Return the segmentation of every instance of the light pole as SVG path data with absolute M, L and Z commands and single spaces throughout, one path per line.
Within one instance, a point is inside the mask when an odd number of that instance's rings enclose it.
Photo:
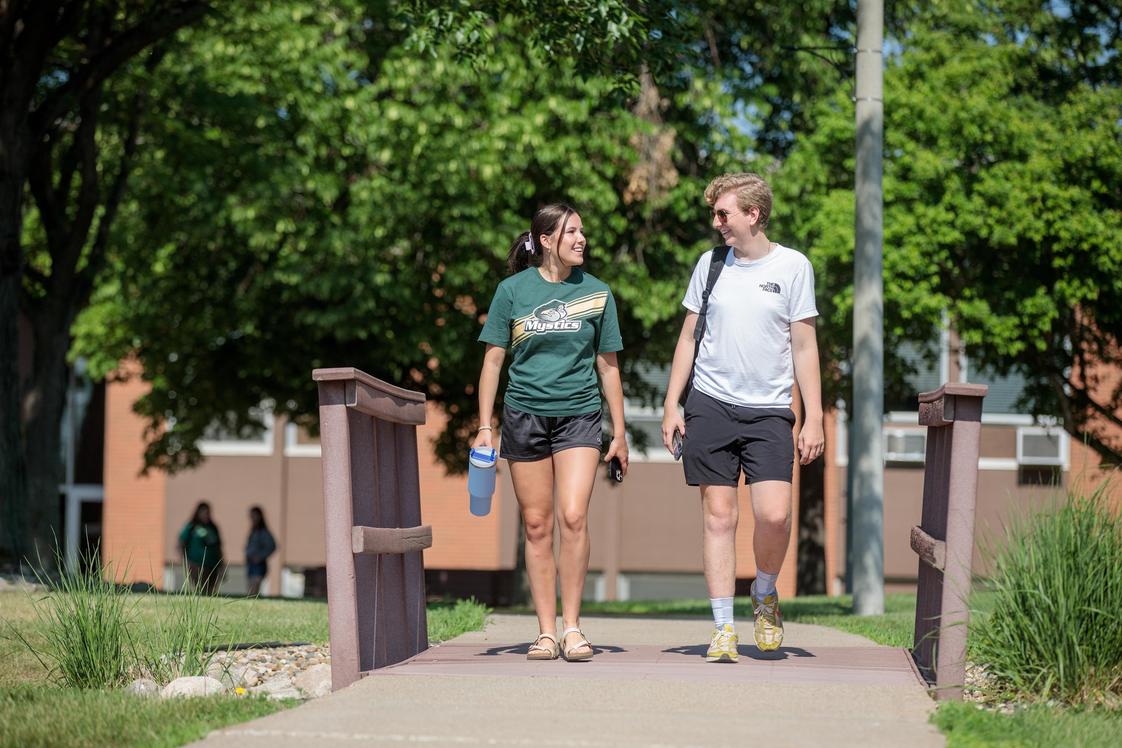
M 860 616 L 884 613 L 883 560 L 883 460 L 882 421 L 884 397 L 883 368 L 883 194 L 882 190 L 883 122 L 883 0 L 857 0 L 856 95 L 856 166 L 855 187 L 856 211 L 854 269 L 853 398 L 850 458 L 853 514 L 846 519 L 851 524 L 853 545 L 846 550 L 852 560 L 854 612 Z

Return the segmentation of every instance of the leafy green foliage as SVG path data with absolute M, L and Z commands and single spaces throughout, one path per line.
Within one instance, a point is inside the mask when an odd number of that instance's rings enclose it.
M 136 356 L 152 389 L 136 406 L 151 423 L 148 463 L 172 470 L 197 461 L 196 441 L 215 420 L 233 432 L 254 430 L 248 407 L 264 402 L 313 428 L 317 397 L 308 374 L 317 366 L 354 365 L 393 383 L 421 390 L 445 407 L 451 419 L 437 450 L 455 465 L 475 416 L 474 393 L 483 347 L 473 343 L 511 243 L 540 204 L 566 198 L 580 209 L 593 244 L 590 270 L 610 283 L 620 303 L 630 394 L 657 398 L 634 373 L 642 361 L 668 362 L 675 338 L 684 283 L 707 241 L 702 186 L 716 172 L 743 168 L 755 116 L 739 109 L 723 81 L 699 74 L 712 69 L 703 54 L 679 63 L 678 74 L 660 81 L 639 75 L 640 96 L 630 108 L 620 106 L 618 76 L 582 74 L 584 58 L 536 47 L 517 33 L 525 19 L 504 16 L 488 25 L 487 53 L 461 65 L 462 47 L 438 36 L 419 53 L 416 39 L 357 3 L 336 2 L 326 14 L 304 0 L 276 0 L 187 32 L 162 63 L 152 100 L 163 116 L 149 119 L 147 136 L 154 145 L 141 154 L 117 225 L 113 257 L 90 307 L 76 323 L 77 352 L 90 358 L 95 373 L 108 373 L 126 356 Z
M 1083 21 L 1090 59 L 1070 55 L 1061 40 L 1071 38 L 1074 21 L 1036 4 L 946 2 L 914 13 L 885 72 L 885 342 L 889 397 L 901 397 L 905 365 L 896 355 L 902 341 L 933 342 L 945 311 L 967 345 L 973 366 L 1001 374 L 1018 371 L 1030 382 L 1024 405 L 1032 413 L 1064 415 L 1067 428 L 1108 455 L 1122 451 L 1122 442 L 1107 432 L 1122 393 L 1099 384 L 1095 362 L 1122 364 L 1117 343 L 1122 332 L 1122 247 L 1116 239 L 1122 229 L 1122 90 L 1118 74 L 1118 33 L 1107 15 Z M 809 249 L 818 276 L 826 359 L 835 362 L 849 361 L 852 311 L 853 104 L 842 92 L 815 103 L 813 130 L 800 138 L 777 178 L 780 220 L 795 226 L 801 244 Z M 828 390 L 840 396 L 849 390 L 844 367 L 833 372 Z

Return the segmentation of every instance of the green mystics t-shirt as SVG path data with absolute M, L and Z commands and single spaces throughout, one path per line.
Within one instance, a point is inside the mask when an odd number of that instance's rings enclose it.
M 496 290 L 479 341 L 511 349 L 511 359 L 505 402 L 517 410 L 543 416 L 579 415 L 600 410 L 602 405 L 595 365 L 596 354 L 620 351 L 623 347 L 614 299 L 607 284 L 575 267 L 568 278 L 558 283 L 544 280 L 536 267 L 531 267 L 503 280 Z

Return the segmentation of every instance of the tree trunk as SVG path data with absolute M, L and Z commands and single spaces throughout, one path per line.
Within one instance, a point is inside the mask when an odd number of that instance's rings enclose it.
M 28 553 L 37 566 L 52 568 L 63 544 L 60 504 L 60 485 L 64 480 L 60 430 L 68 386 L 68 368 L 66 357 L 69 348 L 71 316 L 65 304 L 48 305 L 36 321 L 33 378 L 24 395 L 26 461 L 27 473 L 27 531 Z
M 19 365 L 19 309 L 18 298 L 21 279 L 18 271 L 12 272 L 6 266 L 0 274 L 0 521 L 5 529 L 0 535 L 0 558 L 7 556 L 14 561 L 22 560 L 25 550 L 24 543 L 25 524 L 22 509 L 26 504 L 26 466 L 21 435 Z M 0 224 L 8 225 L 7 211 L 0 211 Z M 7 253 L 7 248 L 0 246 L 0 251 Z
M 25 524 L 22 510 L 25 505 L 27 479 L 20 404 L 20 302 L 23 268 L 22 248 L 20 243 L 22 228 L 22 194 L 24 181 L 23 144 L 20 135 L 22 127 L 8 116 L 3 116 L 0 126 L 0 523 L 5 528 L 0 534 L 0 557 L 6 554 L 16 561 L 22 560 L 25 552 L 24 537 Z

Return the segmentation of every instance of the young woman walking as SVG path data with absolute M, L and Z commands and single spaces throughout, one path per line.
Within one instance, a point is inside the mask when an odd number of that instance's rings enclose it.
M 509 348 L 511 356 L 507 389 L 504 394 L 500 457 L 507 458 L 525 530 L 525 558 L 540 633 L 528 650 L 528 659 L 555 659 L 560 654 L 570 661 L 591 660 L 594 651 L 580 628 L 580 605 L 589 559 L 588 507 L 601 454 L 602 390 L 608 405 L 614 432 L 603 461 L 618 458 L 625 474 L 629 457 L 624 428 L 623 394 L 616 353 L 623 348 L 614 299 L 608 286 L 582 269 L 587 247 L 581 218 L 572 207 L 552 203 L 536 212 L 530 230 L 517 237 L 508 256 L 509 276 L 498 285 L 479 340 L 487 344 L 479 385 L 479 429 L 472 447 L 489 449 L 493 442 L 493 411 L 501 369 Z M 563 630 L 558 637 L 556 625 L 556 584 L 560 577 Z M 560 558 L 555 562 L 553 544 L 555 517 L 560 525 Z

